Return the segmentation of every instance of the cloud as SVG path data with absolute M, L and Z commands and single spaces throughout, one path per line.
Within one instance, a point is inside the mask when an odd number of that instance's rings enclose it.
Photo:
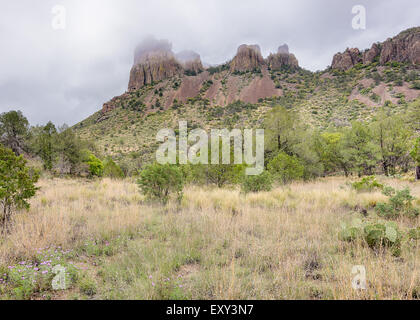
M 42 123 L 52 120 L 58 124 L 67 123 L 72 125 L 99 110 L 104 102 L 126 90 L 135 49 L 142 39 L 152 34 L 158 39 L 168 39 L 173 46 L 173 52 L 192 50 L 200 54 L 203 61 L 211 64 L 222 63 L 232 58 L 241 43 L 259 43 L 264 56 L 276 51 L 280 44 L 286 43 L 299 60 L 301 66 L 314 71 L 323 69 L 331 63 L 333 54 L 348 47 L 368 48 L 374 42 L 383 40 L 417 24 L 420 4 L 417 0 L 356 0 L 318 0 L 261 0 L 257 2 L 249 0 L 219 0 L 207 1 L 185 0 L 157 0 L 151 1 L 127 0 L 123 1 L 107 0 L 61 0 L 59 4 L 66 8 L 66 29 L 54 30 L 51 25 L 53 17 L 52 8 L 59 3 L 54 0 L 33 1 L 21 0 L 17 1 L 2 1 L 0 13 L 0 38 L 2 45 L 0 64 L 0 112 L 16 109 L 21 109 L 33 124 Z M 367 30 L 353 30 L 351 26 L 352 15 L 351 10 L 355 4 L 363 4 L 367 10 Z

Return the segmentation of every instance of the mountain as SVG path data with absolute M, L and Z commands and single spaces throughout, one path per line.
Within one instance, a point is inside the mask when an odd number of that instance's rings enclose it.
M 387 39 L 384 43 L 374 43 L 371 48 L 364 51 L 365 52 L 360 52 L 358 48 L 347 49 L 345 52 L 335 54 L 331 67 L 334 69 L 347 70 L 358 64 L 362 64 L 366 65 L 378 61 L 382 66 L 389 62 L 399 62 L 413 64 L 420 64 L 420 27 L 416 27 L 402 32 L 395 37 Z
M 330 68 L 320 72 L 312 72 L 302 69 L 287 45 L 280 46 L 277 52 L 264 58 L 258 45 L 240 45 L 233 59 L 222 65 L 204 68 L 199 55 L 193 51 L 173 52 L 171 44 L 165 40 L 147 39 L 136 48 L 127 91 L 105 103 L 102 109 L 74 127 L 83 138 L 94 138 L 103 152 L 130 163 L 150 161 L 157 146 L 155 136 L 160 129 L 168 127 L 176 128 L 179 120 L 188 120 L 190 128 L 261 126 L 266 112 L 278 104 L 297 111 L 306 125 L 323 129 L 348 125 L 352 120 L 369 120 L 381 106 L 387 106 L 391 112 L 404 112 L 410 102 L 420 97 L 420 27 L 404 31 L 382 43 L 374 43 L 370 49 L 362 51 L 356 48 L 346 50 L 335 55 Z

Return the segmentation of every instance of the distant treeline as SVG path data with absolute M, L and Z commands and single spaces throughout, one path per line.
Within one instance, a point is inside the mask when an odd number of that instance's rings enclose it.
M 263 125 L 265 132 L 265 165 L 267 170 L 277 182 L 282 183 L 300 179 L 307 180 L 321 176 L 342 174 L 346 176 L 353 175 L 361 176 L 376 174 L 394 175 L 402 173 L 416 172 L 416 178 L 420 180 L 420 137 L 420 98 L 408 106 L 406 112 L 395 114 L 390 107 L 383 107 L 368 121 L 356 121 L 344 127 L 325 130 L 316 129 L 304 122 L 298 112 L 279 106 L 273 107 L 266 115 Z M 140 173 L 142 168 L 125 168 L 124 163 L 120 166 L 110 157 L 102 154 L 92 141 L 81 140 L 71 128 L 65 126 L 58 128 L 50 121 L 44 126 L 30 126 L 28 121 L 20 111 L 11 111 L 0 115 L 0 140 L 3 145 L 13 150 L 16 155 L 23 154 L 40 162 L 44 170 L 58 175 L 97 176 L 121 177 Z M 190 170 L 189 176 L 193 175 L 192 181 L 219 185 L 233 184 L 241 179 L 237 176 L 244 173 L 236 165 L 221 165 L 221 167 L 209 165 L 188 165 L 183 171 Z

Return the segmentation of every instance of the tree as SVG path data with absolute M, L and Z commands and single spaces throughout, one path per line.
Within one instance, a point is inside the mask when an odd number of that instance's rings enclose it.
M 380 112 L 377 119 L 373 124 L 373 132 L 376 142 L 379 146 L 379 151 L 382 167 L 386 176 L 396 174 L 397 166 L 402 164 L 405 159 L 409 158 L 410 139 L 411 139 L 413 133 L 406 125 L 402 117 L 398 116 L 390 116 L 382 112 Z
M 183 194 L 184 180 L 183 175 L 179 167 L 175 165 L 154 163 L 154 164 L 149 165 L 140 173 L 140 177 L 137 182 L 142 192 L 150 199 L 159 201 L 165 204 L 167 203 L 171 194 L 176 194 L 178 201 L 182 199 Z
M 346 177 L 348 176 L 351 169 L 351 162 L 346 156 L 344 151 L 343 140 L 343 134 L 340 132 L 326 132 L 319 134 L 315 135 L 315 139 L 314 144 L 320 160 L 323 165 L 324 169 L 324 173 L 333 173 L 339 170 L 343 170 Z
M 45 126 L 40 128 L 38 127 L 33 129 L 33 137 L 32 150 L 43 160 L 44 169 L 48 170 L 52 170 L 54 164 L 56 160 L 57 152 L 57 145 L 56 147 L 57 139 L 57 130 L 55 126 L 52 122 L 48 122 Z
M 21 156 L 16 156 L 12 150 L 5 148 L 0 145 L 0 202 L 2 211 L 0 214 L 0 225 L 2 228 L 6 228 L 14 211 L 17 209 L 29 208 L 30 204 L 26 201 L 35 195 L 37 188 L 35 185 L 39 178 L 38 172 L 30 172 L 28 167 L 26 165 L 26 160 Z
M 410 154 L 415 162 L 416 170 L 416 179 L 419 180 L 420 180 L 420 138 L 418 138 L 415 140 L 414 147 Z
M 296 135 L 297 117 L 295 113 L 281 106 L 277 106 L 272 109 L 267 115 L 264 122 L 264 127 L 265 131 L 266 139 L 267 150 L 271 152 L 275 151 L 276 152 L 282 151 L 291 154 L 291 146 L 296 143 Z
M 379 153 L 378 146 L 374 142 L 372 130 L 364 123 L 356 121 L 352 123 L 352 127 L 346 130 L 344 136 L 344 152 L 347 159 L 352 162 L 359 176 L 366 175 L 372 175 L 375 167 L 378 161 L 379 156 L 378 151 Z
M 77 170 L 78 165 L 82 164 L 84 154 L 83 150 L 86 144 L 76 135 L 72 129 L 64 126 L 60 130 L 60 132 L 57 136 L 57 153 L 60 159 L 59 169 L 61 173 L 75 174 Z
M 412 102 L 408 107 L 407 118 L 406 120 L 415 131 L 420 131 L 420 98 L 418 98 Z
M 17 155 L 21 155 L 24 151 L 24 141 L 27 137 L 29 128 L 29 123 L 26 117 L 24 117 L 21 111 L 11 111 L 0 114 L 0 139 L 5 146 L 11 149 Z
M 268 163 L 268 169 L 275 179 L 279 181 L 283 184 L 285 184 L 295 180 L 303 178 L 304 174 L 304 167 L 300 160 L 294 156 L 290 156 L 283 152 L 280 152 L 277 156 Z
M 300 161 L 304 168 L 303 178 L 306 180 L 319 176 L 323 174 L 323 166 L 318 155 L 314 146 L 314 142 L 316 134 L 311 129 L 300 127 L 295 130 L 295 134 L 296 140 L 295 144 L 291 146 L 291 153 L 287 155 L 294 157 Z

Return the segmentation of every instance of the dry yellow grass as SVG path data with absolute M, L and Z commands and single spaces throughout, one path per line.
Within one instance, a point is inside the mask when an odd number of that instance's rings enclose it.
M 353 244 L 340 242 L 337 236 L 341 223 L 361 216 L 354 207 L 367 208 L 386 198 L 380 192 L 356 193 L 347 186 L 345 178 L 330 178 L 307 183 L 296 183 L 267 192 L 245 195 L 236 190 L 187 186 L 182 204 L 170 203 L 165 207 L 147 204 L 134 183 L 130 180 L 116 181 L 107 179 L 92 182 L 80 180 L 44 180 L 40 182 L 41 190 L 31 202 L 31 210 L 18 214 L 11 234 L 0 240 L 0 266 L 15 263 L 21 259 L 32 259 L 39 247 L 58 246 L 68 249 L 79 248 L 87 239 L 111 239 L 120 235 L 128 236 L 127 246 L 119 248 L 113 256 L 96 258 L 99 263 L 87 264 L 98 284 L 97 298 L 139 298 L 146 299 L 163 298 L 224 299 L 411 299 L 414 292 L 420 288 L 419 262 L 419 249 L 416 243 L 406 244 L 400 258 L 393 257 L 389 252 L 377 253 L 360 243 Z M 351 268 L 356 265 L 366 266 L 368 288 L 364 291 L 353 290 Z M 401 188 L 408 184 L 414 196 L 420 197 L 420 184 L 383 178 L 386 184 Z M 182 287 L 167 286 L 162 279 L 182 276 Z M 402 230 L 419 225 L 419 220 L 402 219 L 398 222 Z M 152 286 L 149 274 L 155 279 Z

